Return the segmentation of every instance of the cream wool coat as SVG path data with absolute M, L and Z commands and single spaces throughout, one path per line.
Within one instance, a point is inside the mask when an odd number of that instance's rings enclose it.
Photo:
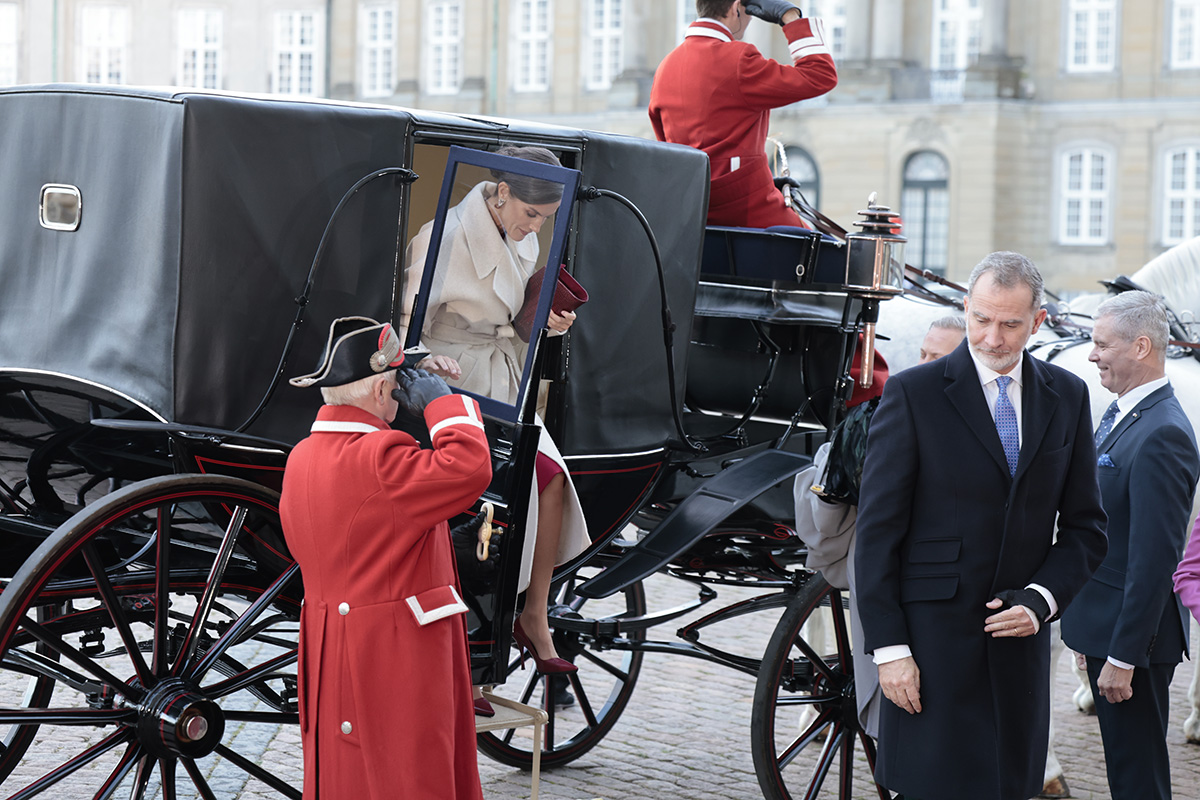
M 439 261 L 422 332 L 422 345 L 432 353 L 457 359 L 463 372 L 460 379 L 447 382 L 454 386 L 504 402 L 515 402 L 528 345 L 515 335 L 511 322 L 523 303 L 526 280 L 538 268 L 539 242 L 534 234 L 518 242 L 501 236 L 485 204 L 496 192 L 496 183 L 480 182 L 455 206 L 448 210 L 440 248 Z M 590 542 L 582 509 L 568 469 L 552 437 L 543 429 L 539 438 L 539 450 L 560 465 L 566 479 L 562 530 L 556 564 L 565 563 L 585 550 Z M 406 254 L 405 293 L 400 324 L 406 331 L 413 302 L 421 281 L 432 232 L 432 221 L 423 225 L 409 244 Z M 523 551 L 518 591 L 528 587 L 538 516 L 538 493 L 535 479 L 530 493 L 529 526 Z

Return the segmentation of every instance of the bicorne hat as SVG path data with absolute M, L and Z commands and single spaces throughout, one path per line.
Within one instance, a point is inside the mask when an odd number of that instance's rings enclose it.
M 354 316 L 335 319 L 331 325 L 325 349 L 317 368 L 309 374 L 290 379 L 288 383 L 299 388 L 341 386 L 397 368 L 405 361 L 398 335 L 389 323 L 381 323 L 371 318 Z

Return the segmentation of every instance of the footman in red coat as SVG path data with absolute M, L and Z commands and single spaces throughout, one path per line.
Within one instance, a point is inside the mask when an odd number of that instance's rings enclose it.
M 819 19 L 802 18 L 799 9 L 785 0 L 697 0 L 699 18 L 687 30 L 684 41 L 665 58 L 656 71 L 649 104 L 649 117 L 658 140 L 684 144 L 707 152 L 710 160 L 711 190 L 707 224 L 758 228 L 804 225 L 799 216 L 785 205 L 783 195 L 775 188 L 765 152 L 771 110 L 825 94 L 837 85 L 837 71 Z M 785 65 L 764 57 L 753 45 L 741 41 L 752 15 L 780 25 L 788 41 L 792 64 Z
M 452 394 L 440 378 L 412 369 L 397 370 L 404 357 L 392 326 L 357 316 L 334 321 L 320 366 L 312 374 L 291 380 L 292 385 L 321 387 L 325 401 L 308 436 L 291 452 L 284 475 L 281 515 L 286 540 L 302 571 L 306 597 L 301 616 L 299 678 L 305 800 L 479 800 L 482 796 L 478 773 L 465 625 L 447 519 L 471 507 L 492 478 L 490 456 L 478 406 L 470 397 Z M 423 450 L 410 435 L 389 428 L 400 406 L 425 418 L 434 448 Z

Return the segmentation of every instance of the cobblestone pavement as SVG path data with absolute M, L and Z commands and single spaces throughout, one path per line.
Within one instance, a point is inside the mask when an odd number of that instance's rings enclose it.
M 718 665 L 674 655 L 647 654 L 630 704 L 611 732 L 595 748 L 571 764 L 541 774 L 540 797 L 550 800 L 694 800 L 698 798 L 727 798 L 731 800 L 761 800 L 750 751 L 750 725 L 754 678 Z M 1069 653 L 1058 661 L 1052 712 L 1056 728 L 1056 749 L 1073 797 L 1083 800 L 1108 800 L 1102 747 L 1095 717 L 1076 710 L 1071 697 L 1078 683 L 1071 670 Z M 1179 800 L 1200 797 L 1200 745 L 1187 744 L 1181 729 L 1188 712 L 1186 696 L 1194 665 L 1186 661 L 1178 670 L 1172 686 L 1172 719 L 1168 738 L 1172 763 L 1174 796 Z M 513 800 L 530 797 L 528 773 L 497 764 L 481 754 L 479 767 L 487 800 Z M 762 653 L 778 613 L 764 613 L 739 620 L 734 630 L 712 640 L 725 644 L 741 643 Z M 671 582 L 655 576 L 646 585 L 650 609 L 674 606 L 684 597 Z M 856 799 L 877 798 L 862 766 L 856 772 Z M 673 636 L 677 623 L 651 633 L 658 638 Z M 743 596 L 723 589 L 719 603 Z M 1193 622 L 1193 642 L 1200 642 L 1200 633 Z M 837 797 L 828 790 L 822 797 Z
M 750 725 L 754 686 L 753 677 L 722 666 L 678 655 L 647 654 L 631 702 L 613 730 L 592 750 L 570 764 L 542 774 L 540 797 L 550 800 L 692 800 L 708 798 L 755 800 L 762 798 L 751 759 Z M 1108 796 L 1096 719 L 1075 710 L 1071 697 L 1077 684 L 1065 655 L 1057 665 L 1057 684 L 1053 699 L 1057 752 L 1074 797 L 1084 800 L 1105 800 Z M 244 725 L 233 748 L 297 787 L 300 781 L 299 736 L 295 726 Z M 1172 687 L 1172 720 L 1169 733 L 1175 798 L 1200 798 L 1200 746 L 1185 743 L 1181 727 L 1187 715 L 1186 695 L 1193 665 L 1183 664 Z M 740 653 L 762 655 L 779 611 L 742 617 L 733 623 L 704 630 L 703 641 Z M 85 729 L 60 730 L 51 747 L 35 747 L 16 773 L 0 787 L 0 797 L 6 797 L 29 780 L 80 751 Z M 280 795 L 225 764 L 208 764 L 203 767 L 220 800 L 279 800 Z M 487 800 L 517 800 L 529 797 L 529 774 L 480 756 L 480 771 Z M 689 585 L 657 576 L 647 581 L 647 599 L 651 610 L 677 606 L 695 593 Z M 95 794 L 96 780 L 80 774 L 41 796 L 49 800 L 74 800 Z M 683 622 L 714 610 L 711 604 L 681 620 L 651 630 L 653 638 L 674 640 L 674 632 Z M 875 798 L 863 764 L 856 769 L 856 798 Z M 18 704 L 11 687 L 0 682 L 0 706 Z M 723 588 L 717 602 L 723 605 L 751 595 Z M 1200 641 L 1200 632 L 1193 627 L 1193 641 Z

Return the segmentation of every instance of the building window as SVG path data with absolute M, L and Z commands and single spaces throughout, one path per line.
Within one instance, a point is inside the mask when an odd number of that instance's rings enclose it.
M 18 65 L 18 44 L 19 40 L 18 19 L 18 6 L 14 3 L 0 3 L 0 86 L 18 83 L 17 69 Z
M 279 12 L 275 16 L 274 51 L 272 77 L 272 91 L 277 94 L 307 96 L 316 96 L 322 93 L 323 65 L 321 41 L 321 29 L 322 15 L 316 11 Z
M 442 0 L 428 5 L 426 40 L 426 91 L 433 94 L 450 94 L 458 92 L 461 85 L 462 61 L 463 22 L 462 3 L 458 0 Z
M 786 156 L 790 176 L 800 184 L 800 190 L 810 205 L 816 209 L 820 210 L 820 179 L 816 163 L 809 153 L 802 148 L 795 146 L 787 146 L 784 151 Z
M 686 30 L 698 17 L 694 0 L 677 0 L 677 9 L 676 13 L 677 25 L 677 41 L 682 41 L 686 35 Z
M 1172 4 L 1172 13 L 1170 33 L 1170 66 L 1174 69 L 1189 69 L 1200 68 L 1200 4 L 1200 0 L 1175 0 Z
M 945 276 L 948 267 L 949 219 L 948 163 L 942 155 L 932 151 L 920 151 L 909 156 L 904 166 L 901 205 L 904 235 L 909 239 L 905 251 L 906 260 L 912 265 Z
M 817 17 L 823 20 L 825 33 L 835 62 L 841 61 L 845 54 L 846 44 L 846 27 L 847 17 L 846 8 L 847 4 L 846 0 L 820 0 L 809 3 L 810 16 Z
M 936 102 L 958 102 L 962 100 L 965 80 L 965 71 L 977 60 L 980 47 L 980 32 L 982 17 L 982 0 L 936 0 L 934 7 L 931 61 L 932 77 L 930 89 L 932 100 Z
M 1068 8 L 1066 22 L 1066 66 L 1068 72 L 1100 72 L 1113 71 L 1115 64 L 1117 27 L 1116 0 L 1067 0 Z
M 516 53 L 515 90 L 525 92 L 544 91 L 549 88 L 551 33 L 551 17 L 550 0 L 519 0 L 516 4 Z
M 219 89 L 221 82 L 222 32 L 222 11 L 218 9 L 183 9 L 178 12 L 178 49 L 179 47 L 177 82 L 180 86 L 211 89 Z
M 83 83 L 97 84 L 125 84 L 126 55 L 129 32 L 129 13 L 127 8 L 116 6 L 85 6 L 82 10 L 80 26 L 82 46 L 81 72 L 80 79 Z
M 587 89 L 600 90 L 609 88 L 622 69 L 623 53 L 623 0 L 588 0 L 588 8 L 585 56 L 585 84 Z
M 1059 239 L 1062 244 L 1073 245 L 1102 245 L 1107 242 L 1108 232 L 1109 196 L 1111 182 L 1109 157 L 1105 152 L 1090 148 L 1080 148 L 1067 151 L 1060 158 L 1061 206 L 1059 232 Z
M 396 12 L 394 4 L 382 5 L 361 5 L 359 16 L 359 37 L 360 47 L 359 80 L 360 94 L 364 97 L 384 97 L 392 94 L 395 62 Z
M 1200 235 L 1200 147 L 1190 146 L 1168 151 L 1165 156 L 1163 235 L 1163 244 L 1174 245 Z

